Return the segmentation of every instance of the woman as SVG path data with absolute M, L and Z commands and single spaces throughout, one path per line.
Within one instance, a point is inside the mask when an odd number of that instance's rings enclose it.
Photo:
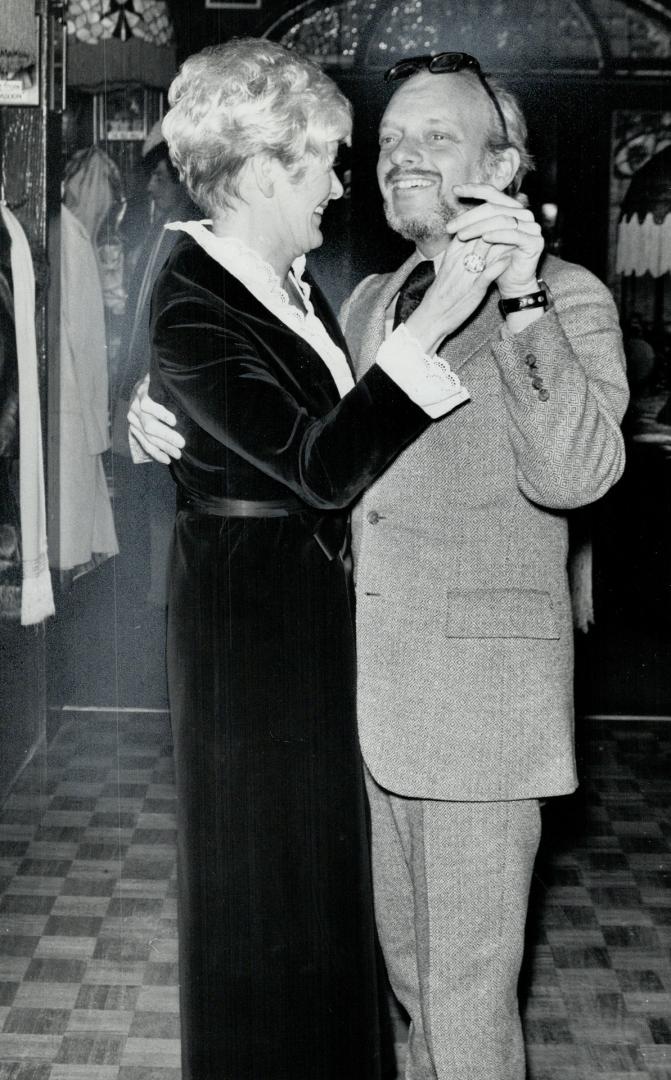
M 374 1080 L 381 1076 L 377 973 L 364 795 L 355 725 L 355 661 L 346 509 L 367 484 L 432 421 L 408 394 L 421 395 L 434 417 L 467 397 L 446 365 L 428 368 L 421 337 L 414 343 L 402 325 L 382 347 L 372 368 L 354 388 L 343 338 L 323 299 L 303 275 L 304 254 L 322 243 L 321 219 L 328 202 L 343 193 L 332 168 L 338 143 L 350 137 L 350 105 L 316 66 L 272 43 L 242 39 L 187 59 L 171 88 L 162 132 L 191 196 L 212 221 L 177 225 L 184 233 L 159 277 L 153 296 L 152 394 L 175 412 L 187 446 L 173 468 L 178 504 L 170 567 L 168 665 L 178 793 L 179 921 L 184 1080 Z M 455 259 L 438 274 L 444 292 L 454 283 L 455 304 L 440 315 L 444 335 L 463 320 L 464 303 L 473 310 L 486 290 L 488 275 L 465 275 Z

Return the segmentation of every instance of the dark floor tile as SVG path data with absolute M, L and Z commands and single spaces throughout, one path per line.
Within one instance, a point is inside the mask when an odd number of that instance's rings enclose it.
M 163 986 L 172 986 L 178 984 L 178 967 L 176 962 L 149 962 L 146 967 L 144 979 L 144 985 Z
M 175 1014 L 139 1011 L 135 1013 L 129 1034 L 129 1037 L 178 1039 L 180 1035 L 179 1015 Z
M 50 802 L 50 810 L 77 811 L 94 811 L 98 800 L 94 797 L 80 797 L 60 795 L 55 795 Z
M 653 970 L 618 970 L 617 971 L 618 980 L 623 992 L 637 992 L 660 993 L 664 991 L 665 987 L 657 972 Z
M 56 1059 L 56 1063 L 90 1065 L 119 1065 L 126 1037 L 114 1034 L 98 1034 L 88 1035 L 70 1034 L 63 1037 Z
M 107 917 L 126 918 L 133 916 L 149 917 L 153 916 L 160 917 L 164 907 L 164 900 L 145 897 L 112 897 L 107 912 Z
M 26 981 L 33 981 L 55 983 L 77 983 L 82 981 L 88 963 L 82 960 L 43 958 L 31 959 L 31 961 L 24 977 Z
M 32 1062 L 4 1062 L 0 1061 L 0 1080 L 50 1080 L 51 1070 L 51 1063 L 42 1063 L 36 1064 Z
M 634 854 L 648 854 L 665 853 L 669 851 L 669 844 L 661 837 L 634 835 L 625 835 L 619 837 L 619 843 L 623 852 Z
M 654 1017 L 654 1015 L 647 1020 L 653 1039 L 656 1044 L 667 1044 L 671 1043 L 671 1016 Z
M 121 812 L 97 812 L 92 815 L 89 825 L 90 828 L 113 828 L 130 829 L 135 827 L 139 815 L 139 811 L 125 811 Z
M 177 1068 L 151 1068 L 143 1066 L 122 1066 L 119 1071 L 118 1080 L 181 1080 L 181 1070 Z
M 4 956 L 27 957 L 32 956 L 39 942 L 39 937 L 3 933 L 5 934 L 0 934 L 0 957 Z
M 592 905 L 577 905 L 553 904 L 547 903 L 544 908 L 542 915 L 542 924 L 545 929 L 577 928 L 581 929 L 590 928 L 598 929 L 599 925 Z
M 540 1019 L 538 1020 L 525 1020 L 524 1027 L 526 1040 L 532 1044 L 571 1044 L 573 1040 L 568 1021 L 561 1019 Z
M 134 855 L 126 859 L 123 870 L 123 877 L 128 878 L 153 881 L 165 879 L 169 877 L 174 864 L 174 856 L 150 859 Z
M 602 931 L 606 944 L 614 948 L 651 949 L 659 949 L 659 938 L 654 928 L 640 925 L 604 925 Z
M 140 991 L 139 986 L 90 984 L 85 984 L 80 989 L 74 1007 L 81 1010 L 129 1011 L 135 1009 Z
M 611 966 L 607 949 L 595 946 L 582 948 L 576 947 L 554 946 L 551 951 L 557 967 L 561 969 L 568 968 L 588 969 L 593 968 L 607 968 Z
M 43 932 L 45 936 L 74 937 L 96 937 L 99 932 L 103 922 L 101 917 L 66 915 L 51 915 L 48 920 Z
M 661 907 L 648 905 L 648 910 L 652 917 L 654 924 L 658 926 L 671 926 L 671 904 L 668 906 Z
M 640 904 L 641 898 L 639 889 L 635 887 L 618 885 L 606 886 L 589 887 L 588 891 L 593 903 L 598 907 L 609 908 L 635 908 Z
M 93 955 L 94 959 L 103 959 L 121 962 L 128 961 L 146 960 L 150 952 L 151 944 L 146 935 L 138 939 L 134 938 L 127 933 L 122 936 L 107 936 L 101 935 L 97 940 Z
M 25 855 L 28 850 L 30 845 L 30 841 L 6 840 L 0 840 L 0 858 L 4 859 L 21 858 Z
M 56 900 L 56 896 L 27 893 L 25 894 L 7 894 L 0 896 L 0 914 L 46 915 L 50 912 Z
M 113 872 L 101 872 L 95 875 L 78 875 L 74 874 L 67 877 L 60 892 L 62 896 L 75 896 L 110 897 L 114 892 L 118 882 L 118 877 Z
M 84 840 L 79 846 L 77 850 L 77 857 L 79 861 L 113 861 L 123 858 L 128 846 L 126 842 L 121 841 L 105 842 L 92 842 Z
M 72 860 L 26 858 L 22 862 L 17 871 L 18 876 L 43 877 L 65 877 L 69 870 L 72 864 Z
M 145 799 L 143 806 L 143 811 L 149 813 L 159 813 L 163 814 L 170 813 L 174 814 L 176 806 L 176 799 L 172 798 L 157 798 L 154 797 Z
M 16 996 L 17 991 L 20 985 L 19 981 L 0 981 L 0 1007 L 4 1006 L 8 1006 L 12 1004 Z
M 593 852 L 588 855 L 587 863 L 591 871 L 607 874 L 618 873 L 629 869 L 629 864 L 624 855 L 618 852 Z
M 37 1034 L 62 1034 L 66 1032 L 71 1013 L 70 1010 L 30 1008 L 11 1008 L 3 1029 L 4 1033 Z
M 143 845 L 174 845 L 176 842 L 176 828 L 171 828 L 159 829 L 137 828 L 133 834 L 132 840 L 132 844 Z
M 34 842 L 45 843 L 45 842 L 60 843 L 79 843 L 85 832 L 85 826 L 43 826 L 36 830 L 34 838 Z

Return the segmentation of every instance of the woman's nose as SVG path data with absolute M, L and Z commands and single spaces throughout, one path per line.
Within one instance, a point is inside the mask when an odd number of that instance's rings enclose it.
M 331 174 L 331 188 L 329 196 L 331 200 L 335 200 L 341 198 L 344 192 L 344 187 L 337 174 L 332 169 Z

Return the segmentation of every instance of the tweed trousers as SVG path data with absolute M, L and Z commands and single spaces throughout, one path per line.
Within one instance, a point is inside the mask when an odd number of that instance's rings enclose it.
M 524 935 L 530 883 L 540 835 L 539 801 L 463 802 L 415 799 L 386 792 L 366 773 L 372 820 L 374 890 L 378 930 L 392 989 L 411 1018 L 404 1080 L 524 1080 L 525 1055 L 517 998 L 517 986 L 524 946 Z

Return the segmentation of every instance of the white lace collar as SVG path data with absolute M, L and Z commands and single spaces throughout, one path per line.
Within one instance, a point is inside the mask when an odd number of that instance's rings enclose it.
M 352 373 L 344 353 L 333 341 L 314 311 L 310 298 L 310 286 L 303 278 L 306 262 L 305 256 L 301 256 L 292 263 L 290 274 L 305 305 L 305 313 L 293 305 L 276 272 L 260 255 L 236 237 L 217 237 L 208 227 L 211 221 L 169 222 L 164 228 L 187 233 L 217 262 L 240 281 L 260 302 L 290 329 L 308 342 L 324 361 L 332 375 L 341 397 L 354 386 Z

